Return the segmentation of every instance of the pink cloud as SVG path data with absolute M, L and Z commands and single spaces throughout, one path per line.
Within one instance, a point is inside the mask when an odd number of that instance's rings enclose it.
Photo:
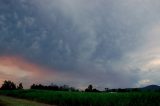
M 2 84 L 4 80 L 11 80 L 17 83 L 21 82 L 25 84 L 26 87 L 29 87 L 31 84 L 36 83 L 46 83 L 48 81 L 53 81 L 57 80 L 58 76 L 58 72 L 57 71 L 45 68 L 26 60 L 24 58 L 16 56 L 1 56 L 0 59 L 0 84 Z

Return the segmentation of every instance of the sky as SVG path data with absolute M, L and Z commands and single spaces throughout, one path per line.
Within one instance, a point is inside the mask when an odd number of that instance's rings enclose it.
M 11 80 L 17 83 L 22 82 L 26 88 L 34 83 L 51 84 L 49 83 L 62 84 L 66 84 L 77 88 L 84 89 L 90 84 L 99 89 L 106 88 L 117 88 L 140 87 L 152 84 L 160 85 L 160 38 L 160 0 L 81 0 L 0 0 L 0 84 L 2 84 L 4 80 Z

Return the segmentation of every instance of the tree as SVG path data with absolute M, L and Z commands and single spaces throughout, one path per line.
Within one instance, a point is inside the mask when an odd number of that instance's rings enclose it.
M 92 91 L 93 92 L 100 92 L 100 91 L 94 88 Z
M 4 90 L 15 90 L 16 88 L 16 84 L 13 82 L 8 80 L 7 82 L 6 79 L 2 85 L 1 89 Z
M 23 86 L 21 82 L 17 87 L 17 89 L 23 89 Z
M 89 85 L 88 88 L 85 89 L 86 92 L 92 92 L 93 88 L 93 86 L 91 85 Z
M 33 83 L 30 88 L 31 89 L 35 89 L 36 87 L 35 83 L 34 85 Z
M 105 88 L 105 92 L 109 92 L 109 88 Z
M 93 88 L 93 86 L 91 85 L 89 85 L 88 88 L 91 92 Z

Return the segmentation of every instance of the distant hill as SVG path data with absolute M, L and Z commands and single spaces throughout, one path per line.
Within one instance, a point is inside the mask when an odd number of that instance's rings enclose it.
M 156 85 L 151 85 L 141 88 L 143 90 L 159 90 L 160 88 L 160 86 Z

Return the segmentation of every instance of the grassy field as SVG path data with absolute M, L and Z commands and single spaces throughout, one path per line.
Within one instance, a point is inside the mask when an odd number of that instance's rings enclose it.
M 44 104 L 31 101 L 27 100 L 19 99 L 11 97 L 1 96 L 0 97 L 0 106 L 52 106 L 50 105 Z
M 139 92 L 121 93 L 95 93 L 77 92 L 72 92 L 54 91 L 36 90 L 15 90 L 13 91 L 0 91 L 0 94 L 14 97 L 22 98 L 26 99 L 40 102 L 50 104 L 55 104 L 59 106 L 160 106 L 160 92 Z

